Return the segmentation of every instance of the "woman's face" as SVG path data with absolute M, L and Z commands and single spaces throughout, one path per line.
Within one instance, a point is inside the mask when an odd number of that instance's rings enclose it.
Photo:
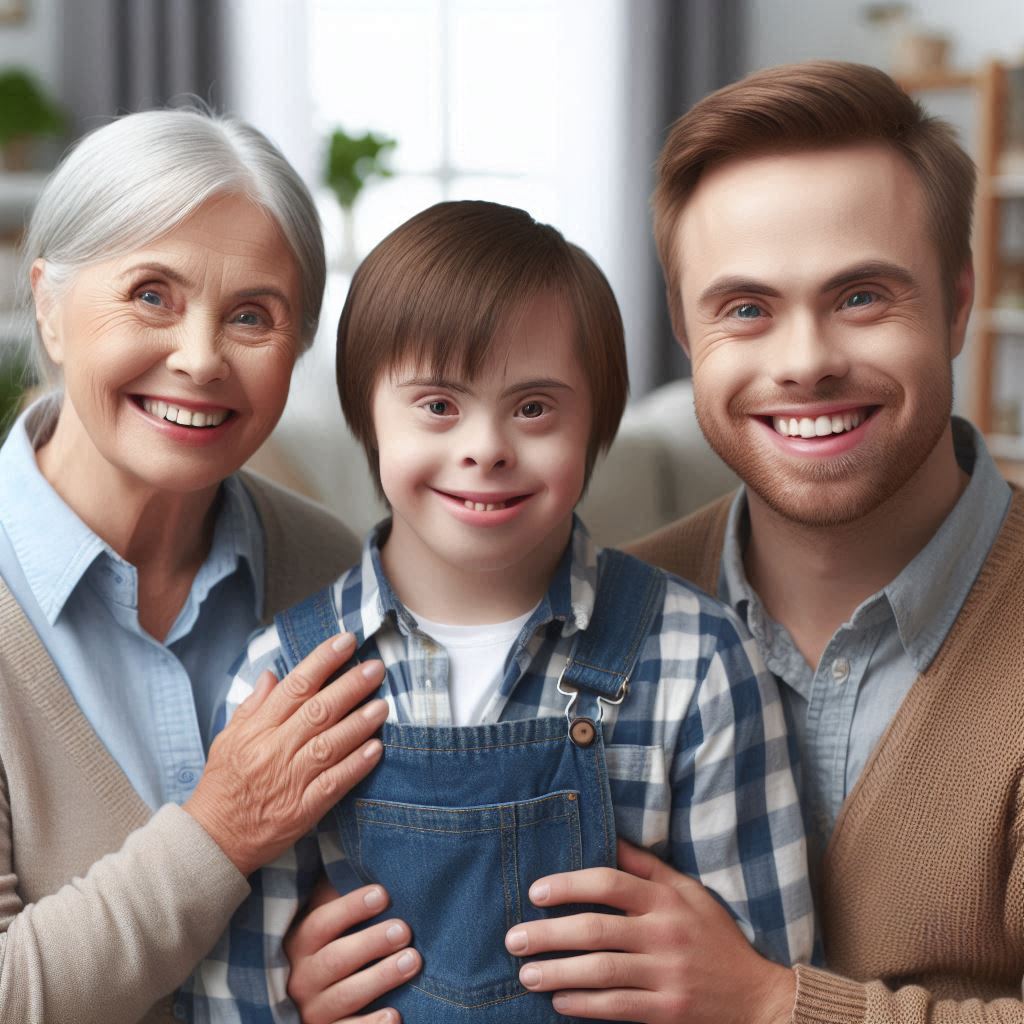
M 299 272 L 293 254 L 271 216 L 244 196 L 224 195 L 209 200 L 177 228 L 132 253 L 77 270 L 69 287 L 56 297 L 48 295 L 40 264 L 32 271 L 40 329 L 49 355 L 63 370 L 65 391 L 58 429 L 62 443 L 101 474 L 111 467 L 130 483 L 180 493 L 212 486 L 241 466 L 268 436 L 283 411 L 299 343 L 302 316 Z

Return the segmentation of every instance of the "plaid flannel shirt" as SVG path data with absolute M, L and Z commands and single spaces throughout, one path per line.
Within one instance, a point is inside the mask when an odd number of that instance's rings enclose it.
M 689 584 L 670 576 L 662 612 L 656 618 L 632 676 L 629 695 L 621 705 L 606 707 L 603 722 L 607 767 L 618 836 L 649 849 L 716 893 L 759 952 L 783 964 L 811 958 L 814 926 L 803 826 L 794 775 L 795 746 L 790 742 L 775 682 L 735 613 Z M 179 995 L 176 1012 L 197 1022 L 298 1022 L 298 1013 L 286 993 L 289 966 L 281 948 L 284 935 L 309 894 L 323 864 L 345 857 L 327 819 L 290 851 L 252 877 L 253 891 L 214 950 L 198 967 Z M 333 596 L 341 629 L 356 634 L 358 659 L 381 658 L 388 671 L 380 693 L 388 702 L 392 722 L 451 726 L 446 651 L 417 629 L 415 618 L 398 600 L 381 568 L 378 528 L 367 538 L 360 563 L 334 583 Z M 564 715 L 566 699 L 555 688 L 578 631 L 586 629 L 594 603 L 598 550 L 577 519 L 570 544 L 546 594 L 511 648 L 504 677 L 483 710 L 482 722 Z M 285 668 L 275 626 L 253 637 L 232 682 L 223 719 L 251 692 L 261 671 L 270 668 L 281 678 Z M 619 597 L 626 607 L 635 596 L 624 592 Z

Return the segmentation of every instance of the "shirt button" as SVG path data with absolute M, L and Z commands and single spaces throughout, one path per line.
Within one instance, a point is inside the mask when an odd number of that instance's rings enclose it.
M 194 782 L 196 778 L 196 774 L 193 770 L 185 768 L 180 770 L 178 773 L 178 781 L 184 784 L 190 784 Z
M 850 662 L 845 658 L 838 658 L 832 662 L 832 677 L 837 684 L 843 684 L 847 679 L 850 672 Z

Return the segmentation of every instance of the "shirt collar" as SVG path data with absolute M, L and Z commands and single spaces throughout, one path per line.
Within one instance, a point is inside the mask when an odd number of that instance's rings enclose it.
M 107 559 L 124 569 L 127 588 L 135 594 L 134 569 L 79 518 L 41 474 L 34 452 L 50 437 L 60 409 L 60 396 L 54 393 L 37 401 L 18 418 L 0 451 L 0 524 L 7 534 L 35 600 L 51 625 L 55 623 L 73 592 L 97 559 Z M 252 575 L 257 617 L 262 611 L 264 566 L 261 527 L 253 503 L 239 481 L 229 477 L 222 489 L 211 551 L 196 577 L 191 596 L 197 607 L 217 582 L 234 572 L 241 560 Z
M 970 474 L 970 481 L 952 510 L 928 543 L 892 582 L 860 604 L 850 621 L 867 623 L 874 606 L 883 595 L 888 602 L 906 652 L 920 673 L 929 666 L 948 634 L 1002 524 L 1011 499 L 1011 491 L 995 465 L 979 432 L 966 421 L 954 416 L 952 423 L 955 452 L 960 467 Z M 753 633 L 760 639 L 757 620 L 763 616 L 760 601 L 747 580 L 743 563 L 743 553 L 749 533 L 746 492 L 742 486 L 731 504 L 726 529 L 719 580 L 719 596 L 744 616 Z
M 372 529 L 364 541 L 360 563 L 343 578 L 339 603 L 341 627 L 356 636 L 357 648 L 378 632 L 386 621 L 393 618 L 406 634 L 417 629 L 415 618 L 401 602 L 384 572 L 379 550 L 390 529 L 391 521 L 387 518 Z M 593 611 L 597 578 L 597 548 L 582 522 L 574 516 L 571 537 L 546 593 L 525 628 L 532 632 L 542 624 L 555 620 L 563 621 L 562 635 L 567 636 L 588 626 Z

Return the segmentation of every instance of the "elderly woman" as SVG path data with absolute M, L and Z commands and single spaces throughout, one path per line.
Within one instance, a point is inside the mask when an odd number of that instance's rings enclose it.
M 295 359 L 314 336 L 326 274 L 315 206 L 295 172 L 267 139 L 245 124 L 189 110 L 130 115 L 87 136 L 50 179 L 33 216 L 25 244 L 43 359 L 62 376 L 63 389 L 28 408 L 0 452 L 0 1017 L 9 1021 L 172 1021 L 172 992 L 214 942 L 248 891 L 247 875 L 285 850 L 377 762 L 381 745 L 371 737 L 387 713 L 379 699 L 352 710 L 376 689 L 384 673 L 378 662 L 361 666 L 321 689 L 353 651 L 348 637 L 326 644 L 276 687 L 270 674 L 210 748 L 213 711 L 223 697 L 230 664 L 254 628 L 339 573 L 358 553 L 351 536 L 323 511 L 238 470 L 268 436 L 283 409 Z

